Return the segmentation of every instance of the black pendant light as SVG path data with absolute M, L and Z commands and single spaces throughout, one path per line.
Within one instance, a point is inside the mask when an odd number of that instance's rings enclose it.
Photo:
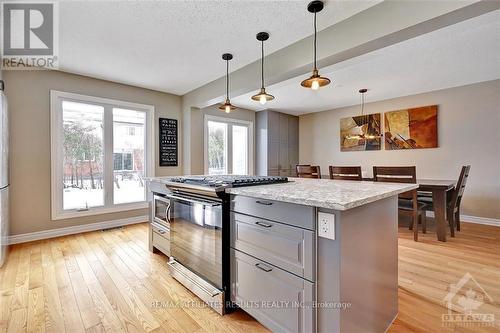
M 317 68 L 316 61 L 317 38 L 316 15 L 319 12 L 323 9 L 324 5 L 323 1 L 313 1 L 308 4 L 307 10 L 314 14 L 314 63 L 313 74 L 307 79 L 302 81 L 301 84 L 303 87 L 308 88 L 315 90 L 319 89 L 319 88 L 327 85 L 331 82 L 328 78 L 320 76 Z
M 251 97 L 253 101 L 258 101 L 263 105 L 268 101 L 273 100 L 274 96 L 266 93 L 264 82 L 264 41 L 268 40 L 270 35 L 266 32 L 259 32 L 256 36 L 257 40 L 261 42 L 261 88 L 259 93 Z
M 227 113 L 229 113 L 234 110 L 237 109 L 230 103 L 229 94 L 229 62 L 232 58 L 233 60 L 233 55 L 229 53 L 225 53 L 222 55 L 222 59 L 226 61 L 226 98 L 224 104 L 220 105 L 219 109 Z
M 358 90 L 361 95 L 361 116 L 354 117 L 358 119 L 357 124 L 359 121 L 359 125 L 362 125 L 369 124 L 370 120 L 370 115 L 364 115 L 365 94 L 369 90 L 365 88 Z M 348 135 L 347 134 L 346 139 L 375 139 L 382 138 L 380 134 L 373 131 L 370 126 L 367 126 L 367 134 L 362 134 Z

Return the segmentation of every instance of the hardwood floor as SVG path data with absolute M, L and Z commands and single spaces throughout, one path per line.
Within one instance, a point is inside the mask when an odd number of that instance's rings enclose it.
M 103 232 L 93 232 L 12 246 L 7 263 L 0 271 L 0 332 L 145 332 L 267 332 L 264 328 L 241 310 L 223 317 L 201 304 L 197 298 L 169 276 L 164 256 L 147 251 L 147 224 L 141 224 Z M 414 242 L 412 231 L 400 226 L 399 253 L 399 315 L 388 332 L 498 332 L 500 325 L 500 228 L 463 223 L 462 231 L 445 243 L 437 242 L 431 228 L 427 235 L 420 234 L 418 243 Z M 443 301 L 450 288 L 450 283 L 457 283 L 468 271 L 494 301 L 485 298 L 485 304 L 481 306 L 481 312 L 495 314 L 496 327 L 442 327 L 441 317 L 447 310 Z M 479 288 L 472 286 L 474 290 L 480 292 Z

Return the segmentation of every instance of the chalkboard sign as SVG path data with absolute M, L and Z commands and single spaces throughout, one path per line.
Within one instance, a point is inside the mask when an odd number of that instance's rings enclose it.
M 178 166 L 178 123 L 176 119 L 159 118 L 159 162 L 160 166 Z

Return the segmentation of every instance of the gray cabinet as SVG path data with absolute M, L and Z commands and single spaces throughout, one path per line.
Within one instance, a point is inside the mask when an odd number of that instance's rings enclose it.
M 288 123 L 291 116 L 289 115 L 280 113 L 279 116 L 279 137 L 280 143 L 288 143 L 288 138 L 289 134 L 288 132 L 289 128 Z
M 231 195 L 230 210 L 234 212 L 274 221 L 294 226 L 305 229 L 311 230 L 315 230 L 315 208 L 310 206 L 302 205 L 271 200 L 267 200 L 237 195 Z
M 281 269 L 234 249 L 231 249 L 231 299 L 242 307 L 251 315 L 268 328 L 275 332 L 314 332 L 314 313 L 312 305 L 314 298 L 314 284 Z
M 268 157 L 267 161 L 266 170 L 275 170 L 276 172 L 279 170 L 280 160 L 280 145 L 279 141 L 270 141 L 269 140 L 267 149 L 268 149 L 267 157 Z M 257 154 L 259 154 L 259 152 L 257 149 Z
M 263 260 L 301 277 L 313 281 L 314 279 L 314 232 L 280 223 L 275 222 L 232 212 L 230 230 L 231 234 L 230 241 L 231 247 Z
M 288 148 L 288 144 L 280 142 L 279 147 L 279 163 L 278 168 L 280 171 L 283 170 L 290 170 L 290 165 Z
M 299 121 L 298 117 L 274 111 L 267 110 L 256 113 L 256 175 L 272 175 L 295 176 L 295 167 L 298 162 L 298 149 Z
M 275 332 L 315 332 L 315 309 L 311 306 L 315 300 L 316 258 L 315 207 L 257 198 L 235 195 L 231 195 L 230 207 L 231 289 L 231 300 L 271 330 Z
M 262 111 L 262 113 L 259 112 L 258 115 L 266 115 L 266 120 L 265 120 L 267 123 L 265 127 L 268 131 L 268 140 L 271 141 L 279 142 L 280 140 L 280 130 L 279 126 L 280 120 L 280 116 L 279 118 L 280 113 L 271 111 Z M 267 124 L 271 124 L 273 126 L 267 126 Z

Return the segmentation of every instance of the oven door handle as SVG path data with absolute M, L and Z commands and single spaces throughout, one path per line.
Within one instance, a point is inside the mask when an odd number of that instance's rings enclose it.
M 192 199 L 180 196 L 172 195 L 173 194 L 168 194 L 167 197 L 174 200 L 177 200 L 191 203 L 200 204 L 204 206 L 208 206 L 212 207 L 219 206 L 222 204 L 218 202 L 213 202 L 203 201 Z

